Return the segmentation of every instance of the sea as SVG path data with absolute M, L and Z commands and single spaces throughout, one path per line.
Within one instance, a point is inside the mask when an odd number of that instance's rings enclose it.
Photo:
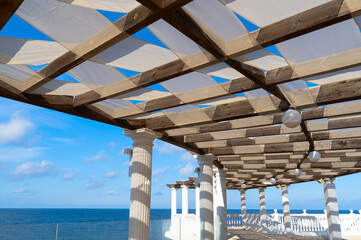
M 0 240 L 48 240 L 52 239 L 57 240 L 127 240 L 128 232 L 128 225 L 129 209 L 0 209 Z M 164 239 L 164 233 L 169 229 L 171 213 L 170 209 L 151 209 L 151 219 L 150 240 L 160 240 Z M 240 210 L 227 209 L 229 214 L 235 214 L 240 213 Z M 308 210 L 307 213 L 323 213 L 323 210 Z M 247 209 L 247 213 L 259 213 L 259 210 L 253 209 Z M 302 213 L 302 210 L 291 210 L 293 214 Z M 268 213 L 273 213 L 275 210 L 267 210 Z M 340 211 L 340 213 L 349 213 L 349 211 Z M 195 213 L 190 208 L 189 213 Z M 277 211 L 282 214 L 282 209 Z M 178 214 L 182 211 L 178 209 Z

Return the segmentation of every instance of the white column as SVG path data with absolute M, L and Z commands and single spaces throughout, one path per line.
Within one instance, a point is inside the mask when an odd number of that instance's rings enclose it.
M 215 176 L 214 197 L 215 195 L 214 202 L 214 238 L 216 240 L 220 240 L 227 239 L 227 203 L 226 180 L 226 170 L 224 169 L 216 169 L 215 172 Z
M 181 186 L 182 190 L 182 216 L 184 216 L 188 215 L 188 187 L 185 185 L 183 185 Z
M 129 130 L 125 131 L 125 136 L 132 138 L 133 142 L 132 168 L 131 175 L 131 190 L 129 216 L 129 229 L 128 240 L 149 240 L 150 216 L 151 190 L 152 162 L 152 153 L 153 141 L 162 135 L 149 129 L 139 129 L 133 131 Z
M 324 179 L 324 187 L 323 185 L 325 198 L 326 207 L 326 211 L 328 223 L 328 228 L 329 236 L 330 240 L 341 240 L 342 238 L 340 225 L 339 214 L 339 213 L 336 190 L 335 185 L 331 179 L 327 178 Z
M 171 188 L 171 218 L 174 219 L 174 217 L 177 213 L 177 188 L 173 188 L 175 187 Z
M 247 211 L 246 208 L 246 190 L 242 189 L 241 191 L 240 189 L 240 194 L 241 206 L 241 210 L 242 222 L 245 218 L 246 212 Z
M 283 210 L 284 222 L 285 232 L 287 232 L 291 231 L 291 223 L 290 208 L 289 203 L 288 186 L 286 185 L 281 185 L 282 197 Z
M 260 210 L 260 225 L 266 227 L 266 211 L 265 194 L 265 189 L 262 187 L 260 187 L 259 190 L 259 194 Z
M 197 181 L 195 188 L 195 202 L 196 212 L 196 216 L 199 217 L 200 215 L 200 189 L 199 184 Z
M 200 209 L 201 231 L 201 240 L 214 240 L 214 233 L 213 210 L 213 183 L 212 162 L 216 159 L 214 155 L 208 154 L 206 155 L 198 155 L 197 158 L 200 170 L 199 172 L 200 192 Z

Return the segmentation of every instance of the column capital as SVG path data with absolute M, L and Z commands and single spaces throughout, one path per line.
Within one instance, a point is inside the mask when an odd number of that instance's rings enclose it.
M 283 189 L 285 188 L 288 189 L 289 185 L 285 184 L 280 185 L 282 190 Z
M 124 135 L 131 138 L 133 140 L 134 144 L 138 144 L 151 145 L 156 138 L 160 138 L 162 135 L 162 134 L 146 128 L 141 128 L 143 129 L 129 130 L 124 131 Z
M 190 188 L 186 185 L 181 185 L 181 188 L 183 189 L 187 189 Z
M 333 183 L 335 180 L 335 178 L 323 178 L 324 183 Z
M 212 166 L 213 160 L 215 160 L 218 158 L 215 155 L 211 154 L 206 154 L 204 155 L 197 155 L 196 158 L 199 165 L 208 165 Z
M 258 190 L 260 191 L 264 191 L 266 187 L 259 187 Z

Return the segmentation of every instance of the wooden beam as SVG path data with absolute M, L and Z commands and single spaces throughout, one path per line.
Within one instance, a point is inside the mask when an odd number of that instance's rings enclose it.
M 114 117 L 117 118 L 127 117 L 151 112 L 197 102 L 230 95 L 260 88 L 261 86 L 252 81 L 246 77 L 243 77 L 226 82 L 210 86 L 181 93 L 180 95 L 188 100 L 185 101 L 176 95 L 172 95 L 154 99 L 141 103 L 135 104 L 133 111 L 129 111 L 129 108 L 119 108 L 114 110 Z M 302 78 L 333 72 L 344 69 L 361 65 L 361 48 L 360 48 L 324 57 L 319 58 L 302 63 L 267 71 L 264 81 L 267 86 L 293 81 Z M 75 97 L 76 101 L 80 99 L 81 95 Z M 225 89 L 222 91 L 217 91 L 217 89 Z M 94 97 L 98 96 L 97 93 Z M 89 95 L 87 92 L 85 95 Z
M 242 55 L 276 43 L 287 40 L 293 37 L 299 36 L 314 30 L 331 25 L 338 22 L 346 20 L 351 18 L 353 14 L 359 15 L 361 10 L 357 7 L 353 7 L 349 12 L 341 0 L 333 0 L 313 9 L 308 10 L 304 12 L 278 22 L 232 40 L 227 43 L 228 48 L 225 53 L 226 59 L 229 59 L 235 56 Z M 194 70 L 200 69 L 219 62 L 216 57 L 203 52 L 198 52 L 181 60 L 177 60 L 166 65 L 173 68 L 169 70 L 165 67 L 152 69 L 143 74 L 138 75 L 137 78 L 142 78 L 142 82 L 147 82 L 141 86 L 147 86 L 167 80 L 175 76 L 180 76 L 188 73 Z M 120 81 L 93 91 L 90 91 L 75 98 L 74 106 L 84 105 L 93 103 L 131 91 L 139 89 L 140 85 L 130 86 L 126 88 L 122 87 L 125 81 Z M 213 44 L 208 42 L 209 38 L 202 36 L 208 41 L 203 45 L 216 56 L 222 57 L 212 50 Z M 285 28 L 289 21 L 295 24 L 290 24 Z M 191 31 L 195 34 L 200 34 L 195 31 Z M 221 51 L 218 46 L 218 52 L 223 52 Z M 179 23 L 181 31 L 182 25 Z M 104 92 L 100 95 L 96 93 Z M 293 29 L 289 30 L 290 25 Z M 192 25 L 193 29 L 196 27 Z
M 0 1 L 0 30 L 3 28 L 13 15 L 20 6 L 22 4 L 23 0 L 4 0 Z
M 215 148 L 210 148 L 208 153 L 211 153 L 217 156 L 220 155 L 230 155 L 251 153 L 277 153 L 297 151 L 308 151 L 309 146 L 309 142 L 296 142 L 298 143 L 264 144 L 260 145 L 244 146 L 225 147 Z M 325 140 L 315 141 L 315 150 L 326 150 L 349 149 L 359 148 L 358 147 L 361 143 L 361 138 L 355 138 L 351 139 L 347 139 Z
M 62 74 L 110 47 L 147 26 L 158 20 L 172 11 L 190 2 L 192 0 L 173 0 L 167 1 L 167 5 L 162 8 L 157 12 L 153 12 L 144 6 L 141 5 L 93 36 L 78 45 L 74 48 L 53 61 L 33 75 L 25 80 L 25 87 L 21 90 L 24 92 L 30 92 L 35 89 L 50 81 L 56 77 Z
M 283 123 L 281 122 L 282 114 L 273 114 L 275 115 L 258 116 L 218 122 L 210 124 L 205 124 L 194 127 L 184 127 L 167 130 L 164 132 L 169 136 L 180 136 L 207 133 L 213 134 L 214 132 L 247 128 L 262 126 L 273 127 L 268 125 L 270 125 Z M 361 102 L 350 102 L 340 105 L 331 105 L 323 107 L 319 107 L 314 109 L 302 111 L 302 118 L 305 120 L 310 120 L 315 119 L 358 114 L 361 107 Z M 308 127 L 313 126 L 308 130 L 315 131 L 331 129 L 335 129 L 343 127 L 357 127 L 357 116 L 354 122 L 353 118 L 345 117 L 338 119 L 328 119 L 332 122 L 326 122 L 326 125 L 321 124 L 313 123 Z M 206 136 L 205 140 L 213 140 Z
M 164 130 L 181 126 L 192 125 L 225 120 L 248 117 L 257 115 L 261 111 L 256 112 L 248 100 L 243 100 L 211 107 L 178 113 L 170 113 L 166 115 L 152 118 L 153 119 L 147 119 L 146 126 L 151 129 L 157 129 Z M 309 88 L 311 95 L 313 95 L 315 100 L 315 104 L 322 105 L 342 102 L 347 101 L 356 100 L 361 98 L 361 79 L 354 79 L 332 83 L 331 83 L 320 86 Z M 209 117 L 207 118 L 182 121 L 185 116 L 190 116 L 191 114 L 198 115 L 205 115 Z M 271 96 L 272 99 L 275 104 L 280 104 L 278 98 Z M 307 114 L 302 114 L 304 118 L 302 119 L 314 119 L 314 116 L 307 116 Z M 268 110 L 261 113 L 274 113 L 279 110 L 277 109 L 273 111 Z M 172 122 L 173 116 L 176 117 L 178 122 Z M 309 103 L 298 107 L 310 107 Z M 315 114 L 318 112 L 313 112 L 311 113 Z

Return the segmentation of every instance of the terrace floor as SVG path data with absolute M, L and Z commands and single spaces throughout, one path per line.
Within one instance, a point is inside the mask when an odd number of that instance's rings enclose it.
M 291 236 L 286 236 L 270 234 L 239 229 L 229 229 L 228 232 L 228 239 L 231 240 L 264 240 L 268 239 L 273 240 L 307 240 L 324 240 L 329 238 L 321 237 L 311 237 Z

